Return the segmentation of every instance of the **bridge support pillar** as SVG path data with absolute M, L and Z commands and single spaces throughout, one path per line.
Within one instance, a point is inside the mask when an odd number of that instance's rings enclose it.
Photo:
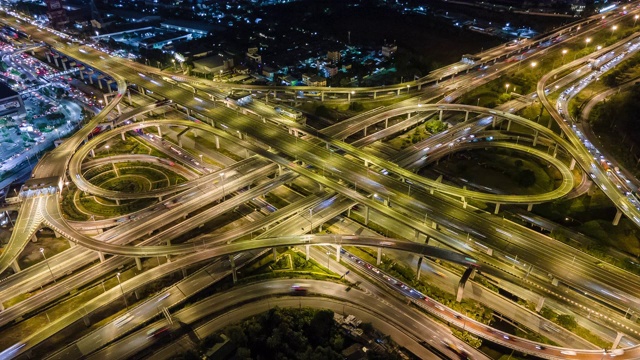
M 617 226 L 618 225 L 622 215 L 622 212 L 618 209 L 615 216 L 613 222 L 611 223 L 615 226 Z
M 141 271 L 142 270 L 142 266 L 141 259 L 138 257 L 136 257 L 135 260 L 137 270 Z
M 232 273 L 233 283 L 236 283 L 237 281 L 237 273 L 236 269 L 235 262 L 233 255 L 229 255 L 229 259 L 231 267 Z
M 492 127 L 494 127 L 495 128 L 497 124 L 497 117 L 495 116 L 493 116 Z
M 379 247 L 377 249 L 377 255 L 376 264 L 378 267 L 381 263 L 382 249 L 383 248 Z
M 50 53 L 48 52 L 46 52 L 46 57 L 48 62 L 51 63 Z
M 461 302 L 463 296 L 464 290 L 464 288 L 468 279 L 475 273 L 476 269 L 472 267 L 468 267 L 463 274 L 458 285 L 456 299 L 457 302 Z
M 186 278 L 188 275 L 187 269 L 186 268 L 182 268 L 181 270 L 183 278 Z
M 365 225 L 368 225 L 370 212 L 368 206 L 365 206 Z
M 309 261 L 310 257 L 310 245 L 305 245 L 305 257 L 306 261 Z
M 397 96 L 401 95 L 400 94 L 400 89 L 398 89 L 397 92 Z
M 92 85 L 94 84 L 93 79 L 93 78 L 92 74 L 88 73 L 87 74 L 87 75 L 89 79 L 90 84 Z
M 216 149 L 220 149 L 220 147 L 219 136 L 215 135 L 215 143 Z
M 11 264 L 12 270 L 13 268 L 14 273 L 19 273 L 21 270 L 17 261 L 18 260 L 14 260 Z
M 117 205 L 120 205 L 120 200 L 119 199 L 115 199 Z M 117 172 L 116 173 L 117 175 Z
M 341 249 L 341 245 L 337 245 L 336 248 L 336 262 L 340 263 Z
M 443 110 L 439 110 L 439 121 L 442 121 L 443 115 Z
M 376 98 L 377 100 L 377 91 L 374 91 L 373 96 L 374 101 Z
M 388 118 L 385 118 L 385 129 L 388 128 Z
M 158 136 L 161 137 L 162 137 L 161 127 L 158 125 L 157 128 Z
M 465 111 L 465 120 L 463 121 L 467 122 L 468 120 L 469 115 L 469 111 Z
M 94 149 L 91 149 L 90 151 L 90 155 L 91 157 L 95 157 L 95 153 Z
M 103 253 L 99 251 L 98 250 L 98 255 L 101 263 L 105 261 L 105 257 Z
M 131 93 L 129 89 L 127 89 L 127 95 L 130 107 L 131 105 L 132 107 L 132 104 Z
M 534 137 L 533 141 L 532 146 L 537 146 L 538 137 L 539 133 L 536 129 L 534 132 Z
M 421 275 L 421 266 L 423 261 L 423 257 L 421 255 L 418 259 L 416 274 L 416 279 L 419 280 Z
M 437 231 L 438 225 L 435 221 L 434 221 L 432 221 L 432 229 L 436 229 Z
M 121 115 L 122 113 L 120 103 L 117 104 L 118 115 Z
M 30 240 L 31 240 L 31 242 L 35 243 L 37 242 L 37 238 L 36 234 L 33 234 Z
M 510 131 L 510 129 L 512 121 L 510 120 L 508 120 L 507 125 L 507 129 L 505 130 Z
M 364 135 L 366 138 L 367 134 L 367 128 L 365 125 L 364 130 Z
M 324 100 L 324 92 L 321 92 L 321 102 L 325 101 Z
M 273 247 L 272 249 L 272 253 L 274 262 L 277 261 L 277 255 L 278 255 L 276 247 Z
M 76 246 L 76 245 L 73 241 L 69 240 L 68 241 L 69 247 L 72 248 Z
M 575 168 L 576 162 L 575 158 L 572 158 L 571 161 L 569 169 L 572 170 Z
M 612 349 L 616 349 L 618 346 L 621 340 L 624 335 L 622 332 L 617 332 L 617 335 L 612 346 Z
M 500 208 L 500 203 L 496 203 L 495 210 L 494 209 L 494 214 L 496 214 L 496 216 L 499 212 Z
M 350 92 L 346 94 L 348 94 L 348 102 L 352 101 L 351 100 L 351 93 Z
M 534 204 L 530 203 L 532 204 L 528 204 L 527 209 L 527 211 L 532 211 Z
M 536 305 L 536 309 L 535 307 L 536 312 L 540 312 L 543 306 L 546 298 L 541 296 L 538 300 L 537 304 Z
M 121 132 L 121 137 L 122 141 L 126 141 L 125 134 L 125 132 Z

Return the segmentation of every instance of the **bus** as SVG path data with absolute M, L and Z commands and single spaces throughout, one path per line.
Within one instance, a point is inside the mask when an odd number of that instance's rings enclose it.
M 294 120 L 299 120 L 303 118 L 303 114 L 299 111 L 289 107 L 282 105 L 277 106 L 273 109 L 278 113 L 282 115 L 290 118 Z

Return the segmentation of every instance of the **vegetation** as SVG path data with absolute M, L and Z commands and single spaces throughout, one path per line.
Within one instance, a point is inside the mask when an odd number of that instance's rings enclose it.
M 579 325 L 572 315 L 558 314 L 546 306 L 540 310 L 540 315 L 572 332 L 582 338 L 602 348 L 611 348 L 612 343 L 604 340 L 592 333 L 587 329 Z

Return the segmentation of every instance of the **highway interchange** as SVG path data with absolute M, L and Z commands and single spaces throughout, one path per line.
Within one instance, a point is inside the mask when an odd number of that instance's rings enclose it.
M 103 111 L 86 126 L 41 160 L 33 172 L 33 178 L 71 181 L 82 191 L 114 199 L 159 198 L 158 204 L 139 220 L 122 224 L 95 237 L 84 234 L 63 217 L 57 192 L 25 193 L 11 239 L 0 257 L 0 268 L 4 270 L 14 262 L 26 244 L 41 226 L 48 227 L 79 246 L 71 247 L 67 262 L 61 262 L 53 269 L 60 274 L 82 267 L 81 256 L 90 254 L 103 260 L 93 271 L 96 278 L 128 261 L 126 257 L 146 257 L 180 255 L 169 264 L 193 264 L 195 256 L 203 260 L 243 251 L 294 245 L 333 245 L 339 258 L 341 246 L 349 244 L 378 247 L 393 247 L 413 252 L 440 257 L 475 267 L 475 258 L 485 267 L 504 268 L 505 261 L 496 255 L 505 252 L 529 264 L 527 275 L 537 276 L 549 274 L 571 286 L 591 292 L 593 297 L 612 303 L 615 309 L 640 308 L 640 299 L 627 289 L 637 288 L 640 280 L 619 270 L 598 268 L 590 257 L 565 245 L 550 241 L 546 236 L 468 206 L 468 200 L 482 201 L 499 204 L 536 204 L 566 196 L 574 187 L 569 164 L 573 158 L 587 172 L 598 163 L 572 134 L 571 128 L 562 128 L 569 142 L 545 127 L 506 111 L 463 105 L 425 104 L 415 100 L 359 118 L 355 126 L 349 120 L 321 131 L 280 119 L 259 104 L 243 109 L 224 102 L 218 93 L 196 90 L 206 86 L 193 79 L 189 87 L 175 86 L 154 75 L 157 70 L 107 57 L 90 48 L 79 52 L 79 45 L 51 41 L 54 35 L 41 32 L 42 40 L 71 57 L 108 75 L 116 81 L 117 91 Z M 180 127 L 236 144 L 253 154 L 236 165 L 203 175 L 175 187 L 137 194 L 116 193 L 92 185 L 82 177 L 83 162 L 91 151 L 110 138 L 147 127 L 158 128 Z M 531 127 L 531 134 L 520 134 L 523 143 L 542 144 L 554 155 L 539 154 L 563 173 L 562 183 L 551 192 L 532 196 L 500 195 L 456 187 L 416 175 L 410 167 L 420 160 L 431 160 L 466 147 L 481 146 L 468 140 L 493 136 L 494 132 L 483 132 L 501 122 L 513 122 Z M 409 150 L 397 159 L 411 159 L 401 166 L 377 154 L 345 141 L 351 135 L 391 117 L 432 112 L 449 114 L 453 111 L 465 113 L 465 121 Z M 298 177 L 309 179 L 322 186 L 321 192 L 286 209 L 281 209 L 265 217 L 263 222 L 242 228 L 224 238 L 213 236 L 175 245 L 169 245 L 171 239 L 197 227 L 219 214 L 230 210 Z M 465 255 L 428 247 L 419 243 L 392 239 L 337 235 L 323 237 L 303 235 L 319 225 L 352 208 L 356 203 L 365 208 L 364 217 L 376 221 L 381 217 L 392 219 L 400 227 L 414 229 L 416 238 L 434 239 Z M 152 120 L 120 126 L 81 145 L 93 128 L 103 122 L 125 96 L 128 86 L 149 90 L 173 101 L 174 105 L 199 121 L 174 119 Z M 616 354 L 618 358 L 637 359 L 640 349 L 634 347 L 618 353 L 589 349 L 565 349 L 538 345 L 523 339 L 508 336 L 467 319 L 463 325 L 467 331 L 517 350 L 547 358 L 571 358 L 574 354 L 588 360 Z M 89 305 L 97 307 L 119 298 L 116 289 L 48 327 L 0 354 L 4 359 L 28 352 L 52 334 L 81 319 L 93 310 Z M 630 219 L 638 223 L 637 209 L 621 195 L 604 170 L 594 170 L 596 183 Z M 406 90 L 440 92 L 448 87 L 428 87 L 435 79 L 429 78 L 405 85 L 380 89 L 361 88 L 331 89 L 331 93 L 360 94 Z M 538 97 L 561 127 L 566 127 L 564 120 L 547 98 L 547 83 L 554 75 L 583 63 L 589 59 L 577 59 L 544 76 L 538 84 Z M 275 224 L 282 229 L 270 228 L 264 240 L 225 243 Z M 126 244 L 182 217 L 185 223 L 162 231 L 134 246 Z M 540 150 L 503 141 L 483 146 L 507 147 L 538 154 Z M 434 306 L 427 311 L 456 324 L 457 315 Z M 16 307 L 0 314 L 5 324 L 20 315 L 24 308 Z M 0 293 L 15 291 L 28 279 L 19 272 L 14 285 L 2 287 Z M 438 81 L 448 76 L 451 82 L 464 81 L 464 75 L 453 76 L 450 69 L 435 73 Z M 493 256 L 465 245 L 471 237 L 483 246 L 494 250 Z M 505 48 L 499 48 L 487 55 L 489 60 L 505 56 Z M 624 47 L 630 39 L 601 50 L 602 54 Z M 224 199 L 206 211 L 187 217 L 198 208 Z M 47 283 L 50 277 L 41 266 L 36 271 L 41 281 Z M 33 300 L 20 305 L 36 308 L 44 303 Z M 144 274 L 161 276 L 165 270 L 159 267 Z M 293 91 L 322 92 L 328 89 L 297 88 Z M 123 122 L 141 113 L 135 111 L 119 119 Z M 65 278 L 81 284 L 88 277 Z M 124 282 L 127 292 L 136 288 L 134 283 Z M 314 217 L 307 220 L 303 215 L 310 208 Z M 257 180 L 276 174 L 266 182 L 255 184 Z M 567 273 L 564 266 L 572 262 L 573 271 Z M 275 89 L 242 87 L 254 91 Z M 221 88 L 237 86 L 213 83 Z M 60 286 L 57 297 L 67 291 Z M 120 255 L 104 259 L 104 254 Z

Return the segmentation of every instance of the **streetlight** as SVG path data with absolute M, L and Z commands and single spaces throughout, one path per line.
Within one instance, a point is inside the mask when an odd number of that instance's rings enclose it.
M 567 53 L 568 51 L 567 49 L 563 49 L 562 52 L 562 64 L 564 64 L 564 57 Z
M 588 37 L 585 39 L 585 49 L 591 41 L 592 39 Z
M 39 250 L 42 255 L 49 270 L 52 277 L 54 283 L 56 283 L 56 281 L 51 268 L 50 267 L 43 248 L 40 248 Z
M 106 148 L 108 152 L 108 156 L 110 156 L 109 146 L 110 147 L 109 145 L 105 145 L 105 149 Z
M 634 28 L 636 25 L 636 23 L 638 19 L 640 16 L 640 15 L 635 15 L 634 18 Z
M 56 128 L 55 130 L 59 141 L 60 141 L 59 129 Z
M 407 93 L 409 93 L 410 87 L 410 85 L 407 85 Z
M 505 84 L 506 91 L 504 92 L 507 93 L 508 93 L 508 90 L 510 86 L 510 84 L 506 83 L 508 84 Z
M 614 31 L 617 30 L 618 26 L 617 25 L 613 25 L 611 28 L 611 35 L 613 36 Z
M 310 226 L 310 232 L 313 232 L 313 223 L 312 214 L 313 216 L 312 208 L 309 209 L 310 218 L 309 216 Z
M 125 304 L 125 306 L 127 309 L 128 311 L 128 305 L 125 294 L 123 290 L 120 278 L 121 273 L 119 271 L 116 275 L 121 291 Z
M 602 45 L 598 45 L 596 48 L 598 51 L 602 49 Z
M 176 68 L 176 64 L 175 59 L 172 59 L 174 70 L 174 71 L 178 70 Z

